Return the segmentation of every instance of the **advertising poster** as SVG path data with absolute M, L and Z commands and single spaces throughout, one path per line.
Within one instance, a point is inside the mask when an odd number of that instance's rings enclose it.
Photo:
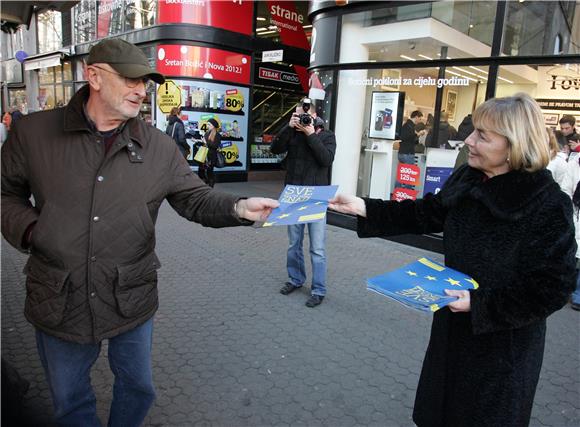
M 200 0 L 160 0 L 157 5 L 158 9 L 158 23 L 182 23 L 202 25 L 214 27 L 249 35 L 251 35 L 253 30 L 253 15 L 254 3 L 251 1 L 222 1 Z
M 374 138 L 389 139 L 394 140 L 395 138 L 397 119 L 400 92 L 373 92 L 372 95 L 371 111 L 370 120 L 371 118 L 369 137 Z
M 251 56 L 219 49 L 196 46 L 178 45 L 159 45 L 157 51 L 156 69 L 160 73 L 167 76 L 183 76 L 194 77 L 226 81 L 250 85 L 251 63 Z
M 181 107 L 180 119 L 184 122 L 187 143 L 191 146 L 191 152 L 188 161 L 193 168 L 198 168 L 193 160 L 197 150 L 196 143 L 201 141 L 202 137 L 207 130 L 208 120 L 213 118 L 220 124 L 221 144 L 221 151 L 225 154 L 226 166 L 215 171 L 243 171 L 247 170 L 248 108 L 249 88 L 239 86 L 213 83 L 209 81 L 180 80 L 172 79 L 158 86 L 156 107 L 157 111 L 157 126 L 161 131 L 165 132 L 167 124 L 167 113 L 175 106 Z
M 454 168 L 446 167 L 427 167 L 425 174 L 425 180 L 423 194 L 431 193 L 436 194 L 440 191 L 443 185 L 452 173 Z

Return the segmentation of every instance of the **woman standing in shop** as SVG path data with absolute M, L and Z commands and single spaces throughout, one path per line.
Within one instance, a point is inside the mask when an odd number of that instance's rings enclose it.
M 468 163 L 454 172 L 438 194 L 427 194 L 422 200 L 395 202 L 341 195 L 330 201 L 329 207 L 340 212 L 358 215 L 358 236 L 369 237 L 413 233 L 418 234 L 444 231 L 445 264 L 472 277 L 480 284 L 478 289 L 469 291 L 447 290 L 447 294 L 458 299 L 434 314 L 429 345 L 424 360 L 412 418 L 418 426 L 490 427 L 525 426 L 529 424 L 534 397 L 543 359 L 547 317 L 564 306 L 576 284 L 575 255 L 577 250 L 572 219 L 572 204 L 545 168 L 549 161 L 548 139 L 539 105 L 525 93 L 511 97 L 491 99 L 478 107 L 473 114 L 474 130 L 465 142 L 469 146 Z
M 208 119 L 208 129 L 204 135 L 203 139 L 205 144 L 208 148 L 208 152 L 206 162 L 199 167 L 200 172 L 199 175 L 210 187 L 214 187 L 215 181 L 214 168 L 217 161 L 217 152 L 221 145 L 221 136 L 219 132 L 219 123 L 214 118 Z

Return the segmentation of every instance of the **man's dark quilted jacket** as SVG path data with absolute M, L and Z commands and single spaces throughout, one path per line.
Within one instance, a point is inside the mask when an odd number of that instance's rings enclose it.
M 235 215 L 233 207 L 237 197 L 218 193 L 203 184 L 192 172 L 171 138 L 138 119 L 130 119 L 106 154 L 101 135 L 91 132 L 83 113 L 83 104 L 88 96 L 88 87 L 83 87 L 65 108 L 32 114 L 21 119 L 2 149 L 2 235 L 15 247 L 21 250 L 26 229 L 35 223 L 30 243 L 30 257 L 25 267 L 27 295 L 24 314 L 32 324 L 47 333 L 66 340 L 82 343 L 98 342 L 136 327 L 152 317 L 158 307 L 157 274 L 160 264 L 155 252 L 155 223 L 160 205 L 166 199 L 181 216 L 210 227 L 238 225 L 242 223 Z

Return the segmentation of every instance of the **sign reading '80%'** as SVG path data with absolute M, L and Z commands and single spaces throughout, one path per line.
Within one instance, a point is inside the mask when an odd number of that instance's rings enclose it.
M 165 83 L 158 86 L 157 95 L 157 105 L 161 112 L 165 114 L 169 114 L 172 108 L 176 107 L 180 107 L 181 103 L 181 90 L 174 82 L 170 80 L 166 80 Z

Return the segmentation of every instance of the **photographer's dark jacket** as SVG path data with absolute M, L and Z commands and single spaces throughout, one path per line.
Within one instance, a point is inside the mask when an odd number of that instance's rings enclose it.
M 408 233 L 444 232 L 445 264 L 474 278 L 479 284 L 479 289 L 471 291 L 471 312 L 453 313 L 446 307 L 434 313 L 430 340 L 424 361 L 415 402 L 413 419 L 418 426 L 489 427 L 523 427 L 528 425 L 543 358 L 547 317 L 565 305 L 576 284 L 575 256 L 576 245 L 570 197 L 564 194 L 546 169 L 531 173 L 514 171 L 487 179 L 482 172 L 465 165 L 454 172 L 437 195 L 429 193 L 422 200 L 398 202 L 366 199 L 367 218 L 358 217 L 358 233 L 360 237 L 384 236 Z
M 309 136 L 295 130 L 287 125 L 282 130 L 275 138 L 271 145 L 271 152 L 275 154 L 281 154 L 287 152 L 286 160 L 286 168 L 287 172 L 285 182 L 286 184 L 301 185 L 308 185 L 321 186 L 330 184 L 330 168 L 333 162 L 336 148 L 336 142 L 334 133 L 325 129 L 318 134 L 315 133 Z
M 181 216 L 206 226 L 221 227 L 242 224 L 235 214 L 233 206 L 238 197 L 218 193 L 201 182 L 191 170 L 172 139 L 139 119 L 130 119 L 107 151 L 100 135 L 92 132 L 83 112 L 83 105 L 88 96 L 88 86 L 84 86 L 65 108 L 31 114 L 21 119 L 2 148 L 2 219 L 2 234 L 11 245 L 22 251 L 26 230 L 35 223 L 30 244 L 30 257 L 23 272 L 27 275 L 25 316 L 34 326 L 51 335 L 70 341 L 82 343 L 97 342 L 132 329 L 152 317 L 158 307 L 157 274 L 160 264 L 155 252 L 155 225 L 160 205 L 166 199 Z M 29 201 L 32 193 L 34 205 Z

